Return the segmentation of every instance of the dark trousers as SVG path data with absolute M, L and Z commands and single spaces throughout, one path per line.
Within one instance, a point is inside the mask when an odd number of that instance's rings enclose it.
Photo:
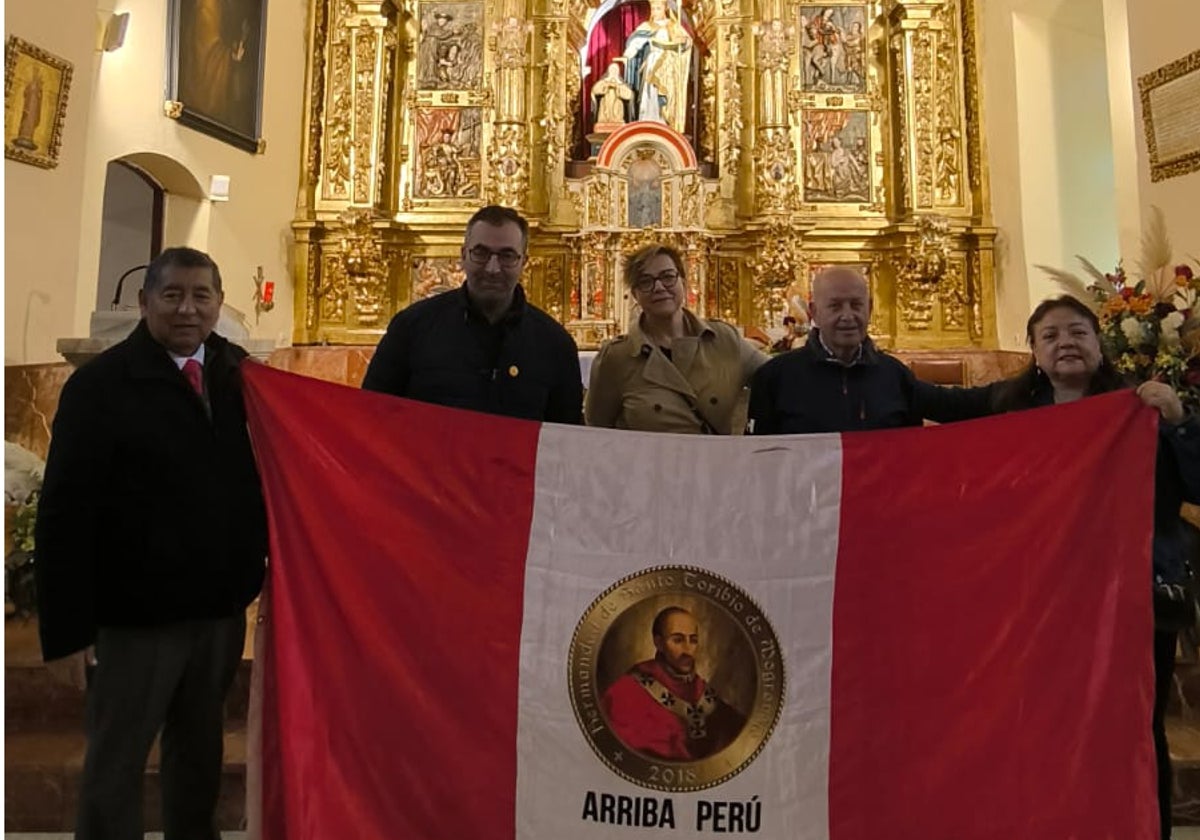
M 1173 687 L 1173 678 L 1176 650 L 1176 633 L 1155 631 L 1154 639 L 1155 692 L 1152 729 L 1158 770 L 1158 796 L 1162 839 L 1167 840 L 1171 837 L 1171 808 L 1173 779 L 1164 721 L 1167 702 Z
M 143 840 L 143 781 L 146 762 L 155 738 L 161 730 L 161 781 L 165 840 L 215 840 L 220 837 L 213 821 L 222 768 L 223 704 L 241 658 L 245 633 L 245 613 L 225 619 L 187 621 L 152 627 L 100 629 L 96 645 L 97 664 L 87 691 L 87 743 L 76 832 L 76 840 Z

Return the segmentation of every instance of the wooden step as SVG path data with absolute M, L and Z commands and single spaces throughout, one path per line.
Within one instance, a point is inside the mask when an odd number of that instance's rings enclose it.
M 85 748 L 84 724 L 85 694 L 55 681 L 41 662 L 36 619 L 5 620 L 5 832 L 70 832 L 74 827 Z M 224 741 L 224 762 L 216 818 L 219 829 L 229 831 L 244 829 L 245 766 L 246 746 L 245 725 L 252 665 L 247 648 L 226 702 L 226 729 Z M 144 795 L 144 817 L 147 830 L 161 830 L 161 796 L 158 747 L 154 746 L 146 769 Z
M 5 832 L 71 832 L 74 828 L 85 747 L 83 732 L 49 731 L 39 732 L 7 733 L 5 737 Z M 216 817 L 217 827 L 224 831 L 244 829 L 246 735 L 243 727 L 227 729 L 224 740 L 224 759 Z M 143 808 L 146 830 L 162 831 L 159 755 L 156 743 L 148 762 L 145 777 Z

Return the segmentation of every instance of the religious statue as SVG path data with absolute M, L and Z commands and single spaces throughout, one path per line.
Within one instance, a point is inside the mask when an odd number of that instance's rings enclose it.
M 636 119 L 663 122 L 682 134 L 685 128 L 688 78 L 690 74 L 693 42 L 690 36 L 680 23 L 674 10 L 668 9 L 666 0 L 650 0 L 650 17 L 628 35 L 623 56 L 626 60 L 626 80 L 636 93 Z
M 625 58 L 619 57 L 610 63 L 606 74 L 592 88 L 591 95 L 594 103 L 599 99 L 596 115 L 595 130 L 600 132 L 613 130 L 626 122 L 624 103 L 633 99 L 633 90 L 622 78 L 619 63 L 624 63 Z
M 33 138 L 34 133 L 40 123 L 41 119 L 43 92 L 43 84 L 40 72 L 35 69 L 30 79 L 26 84 L 23 91 L 21 116 L 17 136 L 13 141 L 13 145 L 30 150 L 36 149 L 37 145 Z

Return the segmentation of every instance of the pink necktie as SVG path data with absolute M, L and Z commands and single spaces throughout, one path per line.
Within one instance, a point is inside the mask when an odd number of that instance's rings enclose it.
M 182 372 L 197 395 L 203 397 L 202 366 L 196 359 L 188 359 L 182 367 Z

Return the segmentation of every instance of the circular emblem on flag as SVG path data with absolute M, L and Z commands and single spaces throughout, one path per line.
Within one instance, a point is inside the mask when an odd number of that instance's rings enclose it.
M 683 566 L 662 566 L 641 571 L 617 581 L 595 599 L 579 621 L 571 642 L 568 683 L 573 707 L 582 732 L 600 759 L 619 776 L 649 789 L 683 792 L 713 787 L 737 775 L 753 761 L 768 741 L 781 712 L 784 694 L 784 669 L 780 646 L 770 622 L 752 598 L 736 584 L 707 570 Z

